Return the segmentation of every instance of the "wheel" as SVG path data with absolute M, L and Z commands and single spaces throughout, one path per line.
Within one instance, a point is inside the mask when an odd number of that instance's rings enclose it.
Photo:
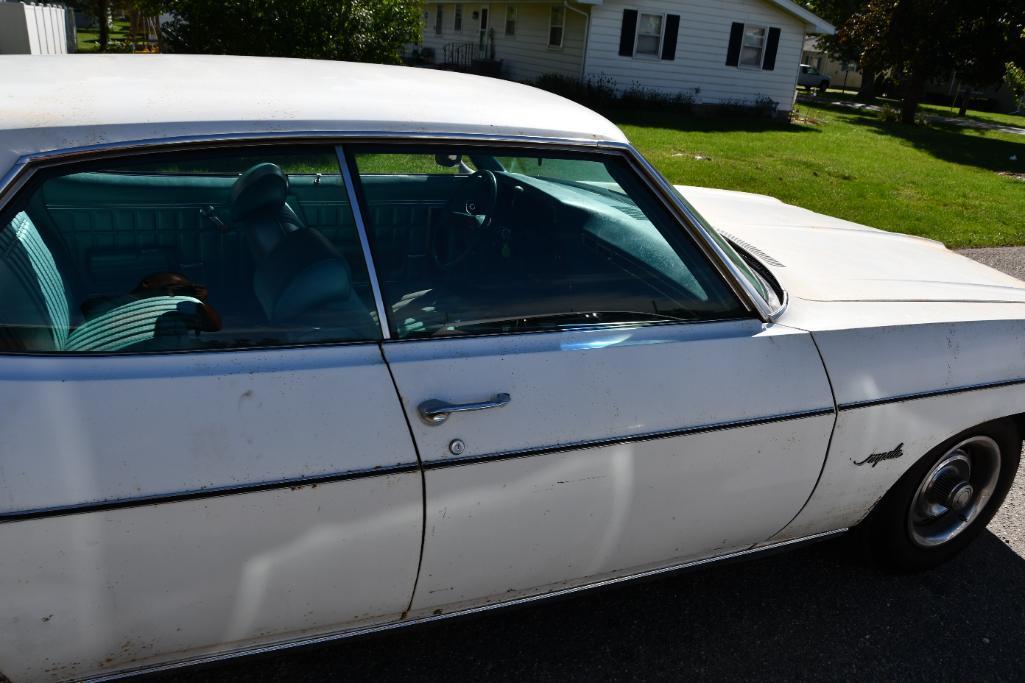
M 819 85 L 819 90 L 820 94 L 825 94 L 829 87 L 831 83 L 827 80 L 823 80 Z
M 919 571 L 939 565 L 961 551 L 984 529 L 1004 500 L 1017 472 L 1022 448 L 1022 439 L 1014 423 L 1008 419 L 984 424 L 955 436 L 932 450 L 910 469 L 885 496 L 863 525 L 873 557 L 886 567 L 900 571 Z

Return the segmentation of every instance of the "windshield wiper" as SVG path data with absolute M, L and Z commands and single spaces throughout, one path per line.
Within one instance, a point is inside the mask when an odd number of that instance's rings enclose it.
M 682 322 L 694 319 L 683 312 L 660 313 L 637 311 L 610 310 L 606 311 L 573 311 L 500 318 L 470 320 L 446 324 L 434 332 L 432 336 L 443 336 L 456 331 L 465 331 L 469 328 L 480 328 L 486 330 L 510 331 L 541 326 L 566 327 L 647 322 Z

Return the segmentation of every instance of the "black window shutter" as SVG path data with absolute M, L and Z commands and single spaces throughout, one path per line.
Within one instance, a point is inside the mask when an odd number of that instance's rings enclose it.
M 765 54 L 763 62 L 763 70 L 774 70 L 781 31 L 781 28 L 772 27 L 769 30 Z
M 633 56 L 634 44 L 638 14 L 637 10 L 628 9 L 624 9 L 619 48 L 619 55 L 624 56 Z
M 680 19 L 680 15 L 668 14 L 666 18 L 666 25 L 661 55 L 661 60 L 674 60 L 677 46 L 677 41 Z
M 734 22 L 731 27 L 730 38 L 726 61 L 726 66 L 738 66 L 744 30 L 744 23 Z

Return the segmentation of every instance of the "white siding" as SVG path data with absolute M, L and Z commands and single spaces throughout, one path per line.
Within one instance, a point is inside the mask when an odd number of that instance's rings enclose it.
M 66 32 L 65 9 L 54 5 L 26 5 L 22 3 L 6 3 L 0 3 L 0 54 L 63 54 L 68 52 L 68 38 Z
M 576 12 L 566 10 L 563 48 L 548 48 L 550 8 L 560 3 L 515 3 L 518 9 L 515 36 L 505 36 L 506 8 L 509 3 L 463 3 L 462 31 L 454 31 L 455 3 L 443 3 L 443 30 L 440 35 L 435 32 L 435 14 L 438 3 L 429 2 L 425 4 L 426 19 L 423 32 L 423 46 L 433 48 L 435 52 L 435 62 L 440 63 L 444 60 L 444 45 L 452 43 L 479 42 L 479 19 L 474 19 L 472 14 L 483 6 L 490 7 L 490 24 L 494 31 L 495 57 L 503 61 L 503 77 L 519 81 L 532 81 L 542 74 L 555 73 L 575 78 L 581 76 L 586 19 Z
M 628 3 L 621 0 L 605 0 L 605 4 L 592 8 L 591 32 L 586 63 L 587 77 L 603 76 L 613 79 L 621 90 L 636 85 L 667 93 L 681 92 L 694 94 L 696 103 L 714 103 L 739 100 L 752 101 L 759 97 L 768 97 L 777 102 L 781 111 L 791 111 L 805 30 L 805 23 L 763 0 L 640 0 Z M 681 16 L 675 61 L 618 56 L 623 11 L 626 7 L 643 12 L 677 14 Z M 774 71 L 725 66 L 732 22 L 780 28 L 781 33 Z

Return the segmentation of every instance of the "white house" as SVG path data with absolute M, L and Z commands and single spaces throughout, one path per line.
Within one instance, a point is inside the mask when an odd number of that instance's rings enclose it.
M 545 74 L 558 74 L 574 78 L 611 80 L 620 91 L 637 86 L 665 93 L 691 94 L 697 104 L 749 102 L 768 97 L 778 103 L 780 112 L 791 110 L 805 35 L 834 33 L 833 26 L 790 0 L 586 0 L 555 2 L 520 0 L 497 3 L 457 3 L 426 0 L 423 46 L 438 64 L 463 60 L 467 54 L 500 60 L 503 77 L 530 82 Z
M 829 79 L 832 86 L 847 89 L 859 90 L 862 80 L 862 76 L 856 63 L 839 61 L 823 50 L 820 45 L 817 37 L 811 36 L 806 39 L 803 50 L 802 63 L 813 67 Z

